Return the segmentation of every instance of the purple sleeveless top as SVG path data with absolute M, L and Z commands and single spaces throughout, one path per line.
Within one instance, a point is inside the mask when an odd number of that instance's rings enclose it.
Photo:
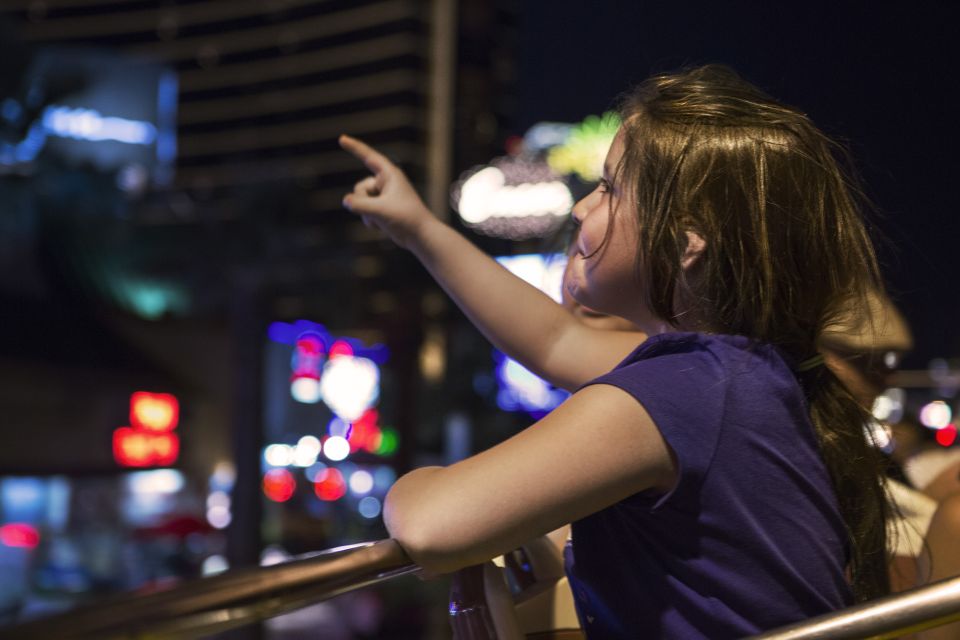
M 634 396 L 646 410 L 677 457 L 678 483 L 668 495 L 644 491 L 576 522 L 566 554 L 567 571 L 581 623 L 588 638 L 645 638 L 708 639 L 739 638 L 850 605 L 854 599 L 843 572 L 847 561 L 845 529 L 807 411 L 806 400 L 790 367 L 777 349 L 736 336 L 671 333 L 649 338 L 612 371 L 587 384 L 611 384 Z

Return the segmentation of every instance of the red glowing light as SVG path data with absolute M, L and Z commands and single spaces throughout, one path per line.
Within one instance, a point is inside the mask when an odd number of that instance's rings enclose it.
M 318 474 L 315 479 L 315 492 L 318 498 L 325 501 L 334 501 L 346 494 L 347 486 L 342 474 L 337 468 L 329 467 Z
M 159 466 L 168 466 L 174 464 L 178 458 L 179 450 L 179 439 L 177 435 L 172 433 L 153 434 L 151 443 L 153 454 L 153 464 Z
M 263 490 L 265 495 L 270 499 L 276 502 L 284 502 L 290 499 L 296 491 L 296 481 L 292 473 L 288 470 L 284 468 L 276 468 L 270 470 L 264 475 L 263 482 Z
M 362 449 L 372 453 L 376 451 L 379 446 L 382 436 L 378 423 L 379 419 L 379 414 L 376 409 L 370 408 L 360 418 L 351 425 L 349 439 L 352 453 Z
M 113 451 L 116 462 L 122 466 L 131 467 L 168 466 L 176 462 L 179 452 L 179 437 L 173 433 L 159 433 L 122 427 L 115 430 L 113 436 Z
M 177 398 L 171 394 L 143 392 L 132 393 L 130 403 L 130 417 L 131 425 L 137 428 L 155 432 L 166 432 L 171 431 L 177 427 L 179 416 L 179 404 Z
M 949 447 L 953 445 L 957 438 L 958 432 L 957 428 L 954 424 L 950 424 L 944 428 L 936 431 L 936 440 L 942 447 Z
M 28 524 L 20 523 L 10 523 L 0 527 L 0 543 L 6 546 L 11 547 L 27 548 L 31 549 L 36 547 L 39 543 L 40 536 L 36 528 Z
M 122 466 L 137 467 L 149 466 L 150 458 L 150 449 L 148 441 L 148 434 L 136 431 L 128 427 L 122 427 L 114 430 L 113 443 L 113 451 L 115 460 Z
M 354 355 L 354 351 L 351 345 L 345 341 L 339 340 L 334 342 L 330 349 L 330 358 L 343 355 L 352 356 Z
M 320 355 L 322 351 L 322 345 L 320 341 L 316 336 L 310 335 L 306 335 L 299 338 L 296 342 L 296 346 L 297 350 L 304 354 L 316 356 Z
M 320 368 L 323 351 L 323 345 L 319 338 L 314 335 L 306 334 L 298 338 L 295 344 L 295 348 L 292 366 L 294 371 L 292 379 L 299 377 L 307 377 L 319 379 L 320 375 Z

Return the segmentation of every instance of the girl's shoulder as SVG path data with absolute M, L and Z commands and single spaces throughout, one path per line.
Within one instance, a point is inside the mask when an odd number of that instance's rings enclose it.
M 790 366 L 780 350 L 772 345 L 761 343 L 742 335 L 714 334 L 691 332 L 668 332 L 649 337 L 624 359 L 616 368 L 620 368 L 636 362 L 666 357 L 686 355 L 693 358 L 709 358 L 722 363 L 739 362 L 747 362 L 753 360 L 771 360 Z
M 792 394 L 798 389 L 798 383 L 791 359 L 775 346 L 738 335 L 674 332 L 657 335 L 647 339 L 610 372 L 597 380 L 620 378 L 642 384 L 679 388 L 679 382 L 684 381 L 702 390 L 717 392 L 718 387 L 736 388 L 745 393 L 770 393 L 776 391 Z

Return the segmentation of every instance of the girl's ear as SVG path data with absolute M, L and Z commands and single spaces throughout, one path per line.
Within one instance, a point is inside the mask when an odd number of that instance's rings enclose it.
M 687 244 L 681 262 L 681 266 L 685 271 L 695 264 L 706 249 L 706 241 L 700 234 L 694 231 L 686 230 Z

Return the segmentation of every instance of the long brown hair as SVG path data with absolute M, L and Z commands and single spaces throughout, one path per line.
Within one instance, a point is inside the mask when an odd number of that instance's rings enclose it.
M 797 363 L 816 354 L 818 336 L 842 313 L 866 298 L 868 291 L 882 290 L 875 253 L 861 214 L 860 197 L 846 153 L 813 125 L 807 115 L 772 99 L 724 66 L 712 65 L 650 78 L 625 97 L 621 105 L 625 151 L 617 171 L 617 183 L 624 185 L 639 217 L 637 271 L 649 310 L 679 327 L 741 335 L 778 346 Z M 885 545 L 887 506 L 880 470 L 881 457 L 864 432 L 867 414 L 830 370 L 822 365 L 798 376 L 809 401 L 811 417 L 849 535 L 851 585 L 858 600 L 876 597 L 889 591 Z M 706 248 L 693 268 L 685 271 L 681 266 L 689 230 L 705 238 Z

